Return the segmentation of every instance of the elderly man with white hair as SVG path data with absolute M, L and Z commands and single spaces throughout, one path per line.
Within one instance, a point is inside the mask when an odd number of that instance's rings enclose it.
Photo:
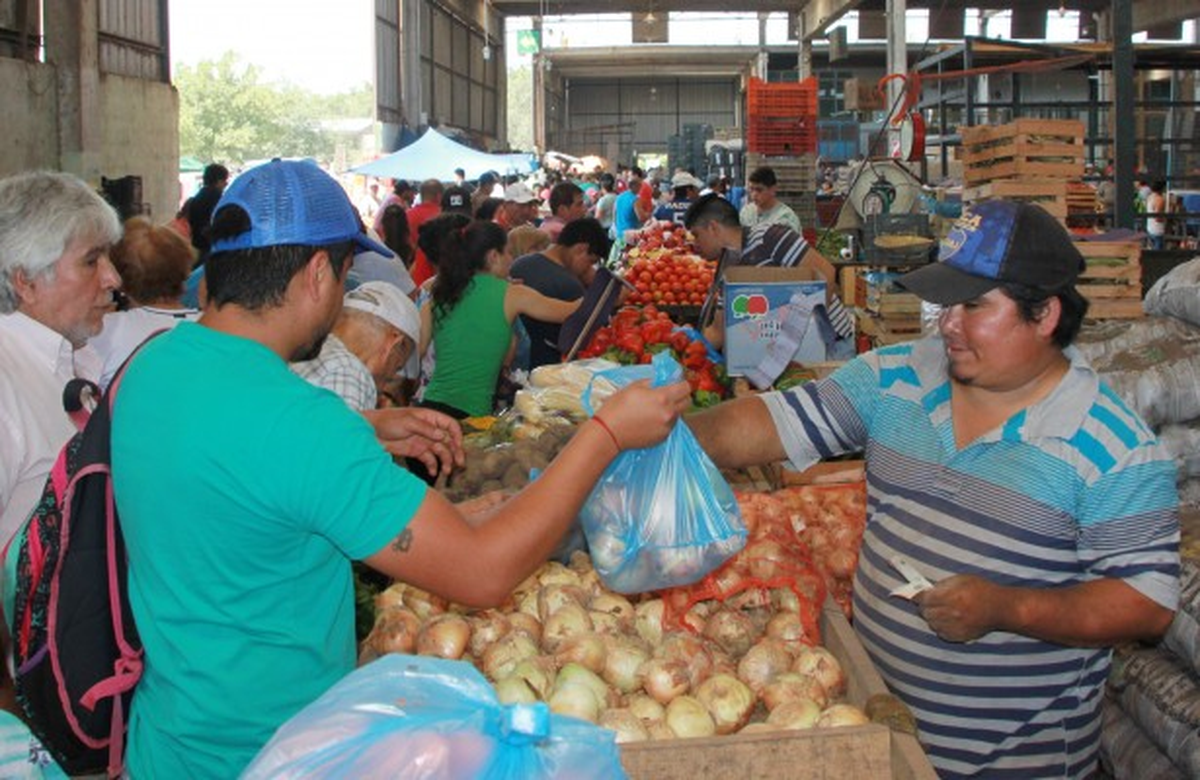
M 345 295 L 342 310 L 316 358 L 292 364 L 293 370 L 312 384 L 329 389 L 341 396 L 351 408 L 360 411 L 377 408 L 379 394 L 395 381 L 398 371 L 408 362 L 420 340 L 421 329 L 419 312 L 415 304 L 395 286 L 386 282 L 375 281 L 361 285 Z
M 0 180 L 0 366 L 0 538 L 0 546 L 8 542 L 36 504 L 59 450 L 76 430 L 61 404 L 63 387 L 74 376 L 93 378 L 94 367 L 78 366 L 77 351 L 101 330 L 104 314 L 114 310 L 113 293 L 122 282 L 107 253 L 122 233 L 117 213 L 84 182 L 68 174 L 36 171 Z

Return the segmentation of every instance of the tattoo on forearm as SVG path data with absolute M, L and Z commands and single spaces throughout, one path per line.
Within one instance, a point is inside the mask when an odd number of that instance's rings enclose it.
M 411 547 L 413 536 L 412 529 L 405 528 L 394 540 L 391 545 L 392 549 L 396 552 L 403 553 L 408 551 Z

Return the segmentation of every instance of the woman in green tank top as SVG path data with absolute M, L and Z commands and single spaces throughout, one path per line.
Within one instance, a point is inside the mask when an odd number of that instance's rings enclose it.
M 437 278 L 433 282 L 431 299 L 422 309 L 422 354 L 432 342 L 438 359 L 421 403 L 460 417 L 491 415 L 498 376 L 511 352 L 514 320 L 522 314 L 539 320 L 561 323 L 578 308 L 581 300 L 566 302 L 546 297 L 530 288 L 505 281 L 513 258 L 506 252 L 507 234 L 498 224 L 475 220 L 460 231 L 450 233 L 443 242 Z

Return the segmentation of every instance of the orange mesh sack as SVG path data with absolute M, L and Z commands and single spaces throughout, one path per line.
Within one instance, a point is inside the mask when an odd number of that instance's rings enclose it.
M 849 618 L 852 613 L 852 585 L 866 520 L 866 486 L 864 481 L 844 484 L 800 486 L 782 489 L 772 494 L 784 507 L 789 517 L 791 527 L 799 539 L 807 546 L 829 592 Z
M 756 622 L 781 611 L 791 611 L 799 614 L 804 629 L 803 644 L 820 644 L 819 614 L 826 595 L 824 582 L 805 544 L 794 533 L 789 512 L 783 503 L 768 494 L 734 492 L 749 535 L 745 548 L 719 568 L 692 585 L 662 592 L 664 604 L 663 625 L 668 629 L 680 627 L 695 631 L 716 602 L 728 610 L 738 610 Z

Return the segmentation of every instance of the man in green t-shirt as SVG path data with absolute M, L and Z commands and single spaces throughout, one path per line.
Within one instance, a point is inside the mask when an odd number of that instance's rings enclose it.
M 624 448 L 645 447 L 664 438 L 688 399 L 684 382 L 660 390 L 638 385 L 613 397 L 536 482 L 504 503 L 481 501 L 469 508 L 452 505 L 392 461 L 392 454 L 420 457 L 436 470 L 448 470 L 462 454 L 454 421 L 429 410 L 388 410 L 365 415 L 350 410 L 335 393 L 308 384 L 289 370 L 287 362 L 315 355 L 341 310 L 346 275 L 359 248 L 387 252 L 362 235 L 353 207 L 339 185 L 312 163 L 275 160 L 244 173 L 229 186 L 214 213 L 207 273 L 209 303 L 202 318 L 157 338 L 140 352 L 125 375 L 114 413 L 112 454 L 116 495 L 128 548 L 130 602 L 145 648 L 145 672 L 135 695 L 128 737 L 128 771 L 133 778 L 236 777 L 278 727 L 355 667 L 352 559 L 464 605 L 495 606 L 551 553 L 605 467 Z

